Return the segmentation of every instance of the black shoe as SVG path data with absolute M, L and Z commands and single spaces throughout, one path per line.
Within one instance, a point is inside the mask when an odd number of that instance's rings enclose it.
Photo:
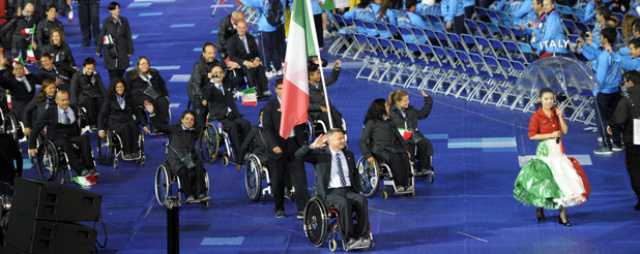
M 93 132 L 97 132 L 98 130 L 97 126 L 92 124 L 91 126 L 90 124 L 90 131 Z
M 640 200 L 635 206 L 634 208 L 636 211 L 640 211 Z
M 537 208 L 536 213 L 538 221 L 546 221 L 545 214 L 544 216 L 543 208 Z
M 566 226 L 571 226 L 571 224 L 566 217 L 563 219 L 559 216 L 558 215 L 558 220 L 559 224 L 562 224 Z
M 276 211 L 275 216 L 277 218 L 285 218 L 286 216 L 284 212 L 285 211 Z

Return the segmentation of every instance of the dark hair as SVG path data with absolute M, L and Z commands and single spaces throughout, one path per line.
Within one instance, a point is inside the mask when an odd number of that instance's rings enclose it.
M 119 3 L 115 2 L 111 2 L 110 4 L 109 2 L 108 9 L 109 10 L 111 11 L 116 9 L 116 7 L 120 8 L 120 7 Z
M 356 6 L 359 8 L 366 8 L 371 2 L 371 0 L 361 0 L 359 4 Z
M 640 38 L 635 38 L 629 41 L 631 42 L 628 44 L 633 45 L 634 45 L 635 48 L 638 49 L 640 48 Z
M 608 28 L 604 28 L 601 32 L 601 35 L 610 43 L 608 44 L 612 44 L 616 41 L 617 37 L 617 31 L 613 28 L 612 28 L 606 27 Z
M 204 53 L 207 47 L 210 46 L 214 47 L 214 51 L 215 50 L 215 46 L 214 44 L 210 42 L 206 42 L 203 46 L 202 48 L 202 52 Z
M 122 79 L 122 78 L 117 77 L 112 80 L 111 79 L 111 83 L 107 90 L 107 97 L 109 100 L 113 100 L 116 99 L 117 94 L 116 89 L 117 84 L 122 83 L 124 87 L 124 91 L 123 96 L 125 96 L 129 95 L 129 90 Z
M 385 103 L 386 103 L 385 99 L 381 98 L 379 98 L 374 100 L 368 109 L 364 120 L 365 125 L 369 120 L 378 120 L 382 119 L 383 118 L 381 117 L 387 113 Z
M 535 0 L 536 4 L 541 5 L 543 5 L 543 0 Z
M 380 5 L 380 9 L 378 14 L 378 18 L 381 20 L 385 20 L 387 18 L 386 13 L 388 9 L 391 9 L 393 4 L 392 4 L 391 0 L 382 0 L 381 4 Z
M 44 52 L 46 53 L 42 53 L 40 57 L 41 59 L 43 58 L 47 58 L 51 60 L 53 59 L 51 55 L 51 54 Z
M 275 82 L 275 86 L 277 86 L 283 84 L 283 78 L 278 78 Z
M 411 8 L 412 7 L 417 5 L 417 1 L 415 0 L 407 0 L 405 4 L 407 10 Z
M 551 94 L 555 95 L 555 94 L 551 88 L 547 87 L 544 87 L 539 90 L 538 98 L 538 102 L 535 104 L 538 104 L 540 107 L 542 103 L 541 99 L 543 95 L 543 94 L 547 93 L 551 93 Z
M 96 64 L 96 62 L 94 58 L 90 57 L 86 58 L 83 62 L 83 67 L 89 64 L 91 64 L 95 66 Z
M 610 19 L 612 15 L 612 14 L 608 7 L 606 6 L 601 6 L 596 9 L 597 13 L 598 13 L 604 17 L 605 21 Z
M 314 74 L 315 74 L 316 71 L 318 71 L 319 67 L 318 65 L 312 64 L 313 65 L 308 65 L 308 75 L 309 77 Z
M 48 79 L 44 79 L 46 80 L 43 80 L 41 87 L 37 95 L 36 96 L 38 102 L 41 102 L 46 100 L 46 92 L 45 90 L 50 86 L 55 86 L 55 84 L 52 80 Z M 54 95 L 55 97 L 55 94 Z
M 46 12 L 49 12 L 52 8 L 56 10 L 57 13 L 58 9 L 55 5 L 49 5 L 48 7 L 47 5 Z
M 640 85 L 640 72 L 639 72 L 635 70 L 633 70 L 625 72 L 624 76 L 624 80 L 625 79 L 632 82 L 634 86 Z

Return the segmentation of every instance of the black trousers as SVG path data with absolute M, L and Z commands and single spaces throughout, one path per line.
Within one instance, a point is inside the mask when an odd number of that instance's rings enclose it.
M 391 169 L 396 186 L 402 186 L 404 187 L 410 185 L 408 180 L 411 174 L 411 168 L 409 158 L 406 152 L 402 152 L 398 153 L 386 152 L 382 157 Z
M 245 74 L 248 83 L 250 87 L 255 87 L 258 94 L 260 94 L 267 91 L 267 87 L 268 81 L 265 73 L 265 69 L 263 65 L 259 65 L 253 68 L 249 68 L 243 65 L 242 64 L 242 69 Z
M 144 101 L 149 101 L 153 105 L 155 109 L 155 113 L 160 121 L 165 124 L 169 124 L 169 108 L 170 104 L 168 98 L 164 96 L 160 96 L 155 100 L 151 97 L 144 94 L 136 94 L 133 98 L 133 102 L 135 105 L 135 107 L 141 107 L 144 105 Z
M 352 238 L 366 237 L 368 234 L 368 228 L 369 224 L 368 217 L 368 201 L 363 195 L 354 191 L 349 187 L 345 188 L 329 189 L 326 197 L 326 203 L 329 207 L 332 206 L 339 212 L 339 221 L 343 239 L 347 241 Z M 355 228 L 352 224 L 353 219 L 352 215 L 355 210 L 357 221 Z
M 317 38 L 318 46 L 319 48 L 323 48 L 324 46 L 323 30 L 322 21 L 322 14 L 318 14 L 313 16 L 314 20 Z
M 114 131 L 120 136 L 124 154 L 132 154 L 138 150 L 138 139 L 139 127 L 135 122 L 131 121 L 124 123 L 114 123 L 109 126 Z
M 261 47 L 263 55 L 263 60 L 264 67 L 266 71 L 272 71 L 271 66 L 272 64 L 275 69 L 272 70 L 280 70 L 282 66 L 286 52 L 286 47 L 284 25 L 279 25 L 274 32 L 261 32 Z
M 99 0 L 78 0 L 78 10 L 79 22 L 81 30 L 82 36 L 82 46 L 89 46 L 93 35 L 95 44 L 102 43 L 100 36 L 99 4 Z
M 342 115 L 332 104 L 330 108 L 331 112 L 331 117 L 333 125 L 333 128 L 338 128 L 344 131 L 342 124 Z M 322 112 L 318 113 L 320 114 L 315 114 L 315 116 L 311 116 L 312 120 L 322 120 L 326 126 L 327 129 L 330 129 L 328 118 L 328 113 Z
M 202 105 L 202 101 L 191 101 L 192 107 L 195 114 L 195 118 L 196 126 L 200 128 L 204 127 L 206 123 L 206 121 L 208 110 L 207 106 Z
M 96 125 L 100 107 L 101 107 L 104 101 L 104 97 L 100 97 L 92 98 L 86 97 L 80 104 L 81 106 L 85 108 L 87 117 L 90 126 L 91 125 Z
M 126 71 L 126 69 L 108 69 L 109 77 L 110 77 L 110 81 L 109 85 L 115 78 L 119 78 L 122 79 Z
M 463 15 L 459 15 L 461 16 L 456 16 L 454 17 L 453 26 L 455 33 L 459 35 L 463 33 L 466 33 L 465 20 L 465 16 Z
M 244 138 L 249 132 L 251 128 L 250 122 L 244 119 L 237 117 L 231 117 L 227 116 L 219 121 L 222 123 L 223 129 L 228 134 L 234 150 L 236 154 L 236 161 L 241 163 L 243 159 L 239 155 L 241 146 L 243 142 Z
M 609 120 L 613 115 L 618 103 L 622 97 L 619 92 L 615 92 L 610 94 L 598 93 L 596 97 L 597 105 L 600 114 L 599 121 L 599 130 L 600 134 L 603 139 L 603 146 L 604 146 L 610 149 L 612 148 L 612 143 L 618 146 L 622 146 L 620 131 L 613 131 L 613 135 L 609 135 L 606 131 L 606 127 Z
M 284 211 L 284 189 L 286 182 L 286 173 L 290 174 L 295 190 L 295 199 L 298 211 L 303 213 L 306 203 L 310 200 L 304 161 L 294 156 L 299 147 L 293 137 L 286 140 L 285 146 L 281 148 L 283 152 L 281 157 L 277 159 L 271 158 L 269 160 L 269 166 L 272 173 L 272 182 L 275 207 L 275 211 Z
M 180 179 L 183 192 L 185 196 L 192 196 L 196 197 L 200 194 L 204 194 L 205 189 L 204 168 L 204 164 L 198 159 L 194 158 L 194 161 L 197 167 L 189 169 L 185 167 L 181 168 L 177 173 Z
M 78 175 L 82 175 L 81 174 L 84 169 L 89 170 L 94 168 L 93 159 L 91 153 L 92 150 L 89 137 L 86 135 L 79 135 L 74 137 L 66 138 L 60 138 L 52 141 L 57 147 L 61 147 L 63 151 L 67 154 L 68 158 L 71 168 L 75 169 Z M 80 152 L 81 156 L 79 158 L 72 144 L 75 144 Z
M 411 161 L 417 161 L 417 166 L 416 164 L 418 170 L 427 169 L 431 169 L 431 156 L 433 156 L 433 146 L 430 140 L 426 138 L 423 134 L 418 131 L 414 131 L 412 138 L 408 140 L 407 144 L 410 146 L 409 151 L 411 154 Z
M 640 203 L 640 146 L 635 145 L 631 142 L 625 144 L 625 161 L 626 167 L 630 177 L 631 186 L 637 197 Z
M 24 62 L 26 62 L 27 56 L 27 49 L 29 44 L 30 46 L 30 40 L 27 40 L 25 36 L 21 35 L 22 34 L 18 35 L 14 34 L 12 37 L 11 44 L 11 52 L 12 58 L 15 58 L 22 53 L 22 57 Z

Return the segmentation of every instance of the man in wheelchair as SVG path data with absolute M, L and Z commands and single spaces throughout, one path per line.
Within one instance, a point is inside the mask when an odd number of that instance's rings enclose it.
M 329 130 L 326 135 L 320 135 L 311 145 L 302 147 L 296 152 L 296 156 L 310 163 L 314 164 L 316 173 L 314 188 L 314 196 L 319 196 L 324 200 L 328 207 L 333 206 L 339 213 L 339 223 L 345 245 L 345 250 L 350 250 L 362 248 L 367 248 L 371 246 L 371 240 L 369 236 L 368 205 L 367 199 L 361 194 L 356 189 L 359 174 L 357 171 L 355 164 L 354 154 L 346 149 L 346 143 L 343 130 L 334 128 Z M 353 224 L 353 218 L 350 216 L 355 210 L 357 223 Z
M 205 104 L 208 108 L 209 112 L 208 117 L 209 120 L 217 120 L 222 124 L 224 131 L 228 133 L 236 153 L 240 151 L 241 145 L 243 141 L 243 137 L 247 135 L 251 128 L 250 122 L 242 118 L 239 112 L 233 97 L 234 91 L 234 87 L 225 77 L 224 70 L 219 66 L 214 66 L 208 76 L 209 81 L 203 85 L 203 97 L 207 99 Z M 243 158 L 238 156 L 239 160 Z
M 28 140 L 29 154 L 34 157 L 37 151 L 36 144 L 37 137 L 46 125 L 47 131 L 46 135 L 58 148 L 62 148 L 63 152 L 67 155 L 69 164 L 76 171 L 79 176 L 86 177 L 90 175 L 98 177 L 99 173 L 96 169 L 91 152 L 90 140 L 87 135 L 82 135 L 78 122 L 79 118 L 78 113 L 78 108 L 70 107 L 69 92 L 62 90 L 56 93 L 55 101 L 58 107 L 49 107 L 38 119 L 35 124 Z M 75 145 L 81 154 L 79 158 L 73 145 Z
M 328 107 L 325 98 L 325 92 L 321 82 L 321 76 L 319 72 L 320 65 L 317 63 L 317 57 L 315 62 L 312 61 L 308 63 L 309 94 L 309 107 L 308 112 L 310 117 L 313 121 L 322 120 L 329 127 L 328 112 L 330 109 L 333 126 L 334 127 L 342 129 L 342 114 L 338 111 L 336 107 L 329 102 Z M 341 66 L 341 60 L 336 60 L 334 64 L 334 69 L 330 77 L 325 79 L 325 86 L 329 86 L 333 84 L 337 81 Z

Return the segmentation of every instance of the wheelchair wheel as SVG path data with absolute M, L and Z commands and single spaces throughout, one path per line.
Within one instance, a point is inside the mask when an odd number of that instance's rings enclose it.
M 207 123 L 205 127 L 200 134 L 198 146 L 199 152 L 203 161 L 207 163 L 213 163 L 216 159 L 217 155 L 218 155 L 220 134 L 217 127 L 211 123 Z
M 377 161 L 373 164 L 369 163 L 363 155 L 358 161 L 357 168 L 360 175 L 360 181 L 359 192 L 365 196 L 365 197 L 370 198 L 374 196 L 377 192 L 379 184 L 380 174 L 379 169 L 379 165 Z
M 382 198 L 383 200 L 387 200 L 388 196 L 388 195 L 387 191 L 383 191 L 382 194 Z
M 4 133 L 10 135 L 12 139 L 14 139 L 17 144 L 21 138 L 22 134 L 21 126 L 18 119 L 17 115 L 14 112 L 10 111 L 5 117 L 3 123 L 3 125 Z
M 337 240 L 335 239 L 331 239 L 329 242 L 329 247 L 330 251 L 335 252 L 337 248 Z
M 262 187 L 261 175 L 261 171 L 262 167 L 259 160 L 256 156 L 252 154 L 249 157 L 247 164 L 247 166 L 244 177 L 245 179 L 245 186 L 247 193 L 248 197 L 253 201 L 257 201 L 260 199 Z
M 106 131 L 105 136 L 104 138 L 97 138 L 97 149 L 98 153 L 99 161 L 102 165 L 108 165 L 113 161 L 114 157 L 114 146 L 112 138 L 113 138 L 110 132 L 111 131 Z
M 179 201 L 180 197 L 178 192 L 178 188 L 174 187 L 174 182 L 169 168 L 167 163 L 163 163 L 158 166 L 156 171 L 155 178 L 155 192 L 157 201 L 161 206 L 165 206 L 166 200 L 170 197 L 172 197 L 177 194 L 177 198 Z
M 139 133 L 138 145 L 139 151 L 139 158 L 138 163 L 142 166 L 146 165 L 145 164 L 146 159 L 145 154 L 144 134 L 141 130 Z
M 307 203 L 304 212 L 304 228 L 305 234 L 309 241 L 316 247 L 322 246 L 327 236 L 328 226 L 328 222 L 327 209 L 323 201 L 319 197 L 314 197 Z
M 57 148 L 53 142 L 49 140 L 45 140 L 38 148 L 36 159 L 36 166 L 39 173 L 43 179 L 49 181 L 53 181 L 57 176 L 58 172 L 57 168 L 60 162 L 59 160 Z
M 307 143 L 308 141 L 308 144 L 314 143 L 313 142 L 315 138 L 314 133 L 315 133 L 314 126 L 313 122 L 310 120 L 308 120 L 304 126 L 304 131 L 306 134 L 308 138 Z
M 226 156 L 225 155 L 222 159 L 222 162 L 223 166 L 228 166 L 229 162 L 229 158 Z

